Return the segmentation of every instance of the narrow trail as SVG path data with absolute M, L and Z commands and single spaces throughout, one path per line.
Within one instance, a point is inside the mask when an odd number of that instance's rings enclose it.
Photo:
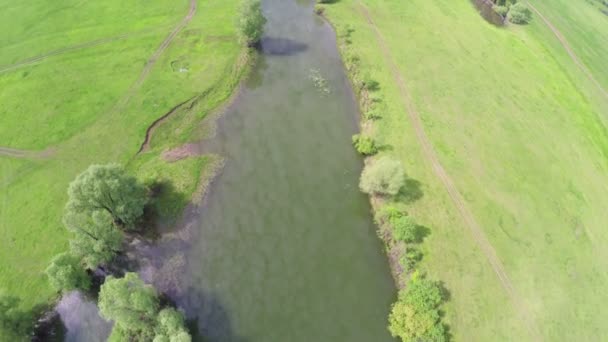
M 3 156 L 17 158 L 42 159 L 49 158 L 54 154 L 54 150 L 48 149 L 42 151 L 24 150 L 17 149 L 4 147 L 0 147 L 0 156 Z
M 112 37 L 104 38 L 82 43 L 71 46 L 58 49 L 49 52 L 38 56 L 27 58 L 16 63 L 10 65 L 0 66 L 0 74 L 20 68 L 29 65 L 42 61 L 47 58 L 70 52 L 82 49 L 93 47 L 112 42 L 129 38 L 137 35 L 141 33 L 128 33 Z
M 183 106 L 197 97 L 196 96 L 182 102 L 175 106 L 162 116 L 154 121 L 146 130 L 145 138 L 139 149 L 137 153 L 138 154 L 145 152 L 150 149 L 150 144 L 152 135 L 158 126 L 159 126 L 175 112 Z
M 472 213 L 468 208 L 463 197 L 459 192 L 453 181 L 441 164 L 435 151 L 425 131 L 419 114 L 416 110 L 402 75 L 392 56 L 391 52 L 381 32 L 374 22 L 367 8 L 359 1 L 359 9 L 375 33 L 377 42 L 394 77 L 399 89 L 400 95 L 407 113 L 415 131 L 417 139 L 421 146 L 424 157 L 430 163 L 435 174 L 440 179 L 454 204 L 484 255 L 494 271 L 505 291 L 536 341 L 542 340 L 531 313 L 527 307 L 524 300 L 518 295 L 502 264 L 496 252 Z
M 541 14 L 542 13 L 527 0 L 526 3 L 541 19 L 545 24 L 553 33 L 557 38 L 568 54 L 572 60 L 576 65 L 585 75 L 588 79 L 592 81 L 604 96 L 608 99 L 608 92 L 602 86 L 595 78 L 591 72 L 578 57 L 566 39 L 563 35 L 546 17 Z
M 123 97 L 117 104 L 111 112 L 115 112 L 123 108 L 128 103 L 131 98 L 141 86 L 160 57 L 180 31 L 189 23 L 196 13 L 197 7 L 197 0 L 191 0 L 189 10 L 187 14 L 169 34 L 157 49 L 147 61 L 137 80 L 132 84 Z
M 189 23 L 196 13 L 197 7 L 197 0 L 191 0 L 188 13 L 169 34 L 148 60 L 138 78 L 130 87 L 120 100 L 115 105 L 110 113 L 115 113 L 122 109 L 141 86 L 160 57 L 180 31 Z M 34 151 L 14 149 L 15 148 L 0 147 L 0 156 L 4 156 L 18 158 L 47 158 L 52 156 L 54 152 L 51 148 L 43 151 Z M 8 67 L 13 69 L 21 66 L 38 61 L 54 54 L 50 53 L 45 55 L 23 61 L 15 65 L 6 67 L 0 70 L 0 73 L 9 70 Z M 114 37 L 82 44 L 78 47 L 74 46 L 66 49 L 71 49 L 70 51 L 75 49 L 97 45 L 105 43 L 111 39 L 115 40 L 120 38 Z M 55 50 L 55 54 L 66 52 L 65 49 Z M 147 136 L 146 140 L 150 140 Z M 82 46 L 86 44 L 90 45 Z

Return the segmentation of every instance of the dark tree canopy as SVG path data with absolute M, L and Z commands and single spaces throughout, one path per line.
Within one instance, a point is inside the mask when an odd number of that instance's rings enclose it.
M 19 308 L 20 300 L 16 297 L 10 296 L 0 292 L 0 330 L 2 333 L 4 338 L 11 341 L 25 341 L 29 340 L 28 335 L 32 328 L 31 317 Z
M 115 224 L 125 229 L 132 229 L 137 221 L 143 214 L 143 210 L 147 200 L 145 187 L 134 177 L 128 174 L 123 167 L 117 164 L 109 164 L 105 165 L 92 165 L 71 183 L 68 190 L 69 199 L 65 210 L 68 215 L 75 213 L 81 214 L 86 213 L 91 214 L 98 211 L 106 212 L 111 215 Z
M 90 286 L 90 278 L 82 266 L 79 258 L 69 253 L 62 253 L 53 258 L 52 262 L 46 270 L 49 281 L 52 287 L 59 291 L 69 291 L 77 289 L 87 290 Z
M 86 267 L 90 269 L 94 269 L 111 261 L 117 253 L 121 252 L 123 239 L 123 233 L 114 226 L 112 222 L 112 217 L 107 212 L 101 211 L 94 211 L 90 217 L 88 214 L 67 213 L 63 220 L 66 226 L 73 234 L 70 243 L 72 254 L 81 258 Z

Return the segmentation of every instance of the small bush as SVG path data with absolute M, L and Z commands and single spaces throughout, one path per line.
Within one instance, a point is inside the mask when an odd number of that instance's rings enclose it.
M 378 150 L 374 140 L 370 137 L 365 136 L 357 134 L 352 137 L 352 141 L 354 146 L 359 153 L 367 156 L 377 154 Z
M 400 217 L 406 214 L 394 205 L 389 204 L 380 208 L 376 213 L 374 217 L 375 222 L 380 225 L 389 222 L 393 219 Z
M 363 117 L 367 120 L 376 120 L 382 118 L 382 117 L 380 113 L 377 109 L 371 109 L 366 111 L 365 110 Z
M 237 23 L 237 27 L 240 41 L 250 46 L 253 46 L 259 42 L 263 33 L 263 27 L 266 22 L 266 20 L 262 13 L 260 0 L 244 0 L 241 6 Z
M 396 195 L 405 183 L 405 174 L 402 164 L 398 161 L 385 157 L 383 157 L 366 166 L 361 176 L 360 183 L 360 189 L 365 193 L 379 195 Z
M 78 289 L 87 290 L 89 289 L 91 283 L 88 275 L 85 271 L 78 258 L 68 253 L 63 253 L 54 257 L 50 265 L 46 270 L 51 286 L 58 291 L 69 291 Z
M 414 248 L 408 248 L 406 253 L 401 257 L 400 262 L 400 263 L 403 268 L 405 272 L 409 272 L 413 270 L 419 261 L 422 259 L 423 255 L 420 251 Z
M 398 217 L 390 219 L 389 221 L 393 229 L 393 236 L 396 241 L 400 241 L 408 243 L 416 242 L 417 238 L 417 226 L 416 222 L 412 217 L 403 215 L 403 216 Z
M 508 17 L 509 21 L 515 24 L 525 24 L 529 23 L 532 17 L 532 14 L 529 8 L 528 8 L 522 3 L 518 2 L 510 7 L 510 9 L 508 13 Z
M 498 14 L 502 16 L 504 18 L 507 14 L 509 10 L 510 9 L 506 6 L 502 6 L 496 5 L 494 7 L 493 5 L 493 10 Z

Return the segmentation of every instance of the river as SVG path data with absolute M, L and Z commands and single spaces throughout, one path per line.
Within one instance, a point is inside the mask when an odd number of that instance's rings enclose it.
M 211 186 L 203 205 L 186 212 L 181 230 L 167 235 L 154 245 L 139 244 L 142 277 L 170 296 L 209 341 L 375 341 L 392 341 L 387 329 L 387 315 L 396 293 L 382 245 L 376 235 L 367 197 L 358 191 L 358 179 L 363 163 L 351 145 L 351 135 L 357 132 L 358 109 L 340 58 L 331 26 L 314 14 L 312 2 L 299 0 L 263 0 L 263 11 L 268 20 L 261 46 L 261 54 L 248 79 L 218 122 L 215 137 L 201 142 L 201 149 L 223 156 L 226 165 Z

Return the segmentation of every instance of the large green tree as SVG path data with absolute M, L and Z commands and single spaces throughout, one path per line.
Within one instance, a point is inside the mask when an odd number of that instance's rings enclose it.
M 99 295 L 99 307 L 101 315 L 108 320 L 114 321 L 115 327 L 119 329 L 112 334 L 115 335 L 127 336 L 127 340 L 144 341 L 151 341 L 154 337 L 154 333 L 157 322 L 157 317 L 160 305 L 156 291 L 153 287 L 144 283 L 136 273 L 126 273 L 123 278 L 108 277 L 102 286 Z
M 261 39 L 263 32 L 263 27 L 266 22 L 266 20 L 262 13 L 260 0 L 244 0 L 242 3 L 237 23 L 237 27 L 240 40 L 250 46 L 257 44 Z
M 90 278 L 84 269 L 79 258 L 69 253 L 62 253 L 53 258 L 51 263 L 46 270 L 46 273 L 49 279 L 50 284 L 58 291 L 69 291 L 77 289 L 81 289 L 85 290 L 89 289 L 91 283 Z
M 123 233 L 114 226 L 112 218 L 110 214 L 104 211 L 96 211 L 89 215 L 85 213 L 67 212 L 64 218 L 64 223 L 68 229 L 73 233 L 70 243 L 72 254 L 81 258 L 86 267 L 90 269 L 94 269 L 100 265 L 104 265 L 113 259 L 122 249 Z
M 143 210 L 147 200 L 146 189 L 136 178 L 128 174 L 123 167 L 117 164 L 108 164 L 106 165 L 92 165 L 75 179 L 69 186 L 68 191 L 69 198 L 66 208 L 67 215 L 75 213 L 82 214 L 87 213 L 91 214 L 100 211 L 110 214 L 115 224 L 121 228 L 129 230 L 134 228 L 136 222 L 143 214 Z

